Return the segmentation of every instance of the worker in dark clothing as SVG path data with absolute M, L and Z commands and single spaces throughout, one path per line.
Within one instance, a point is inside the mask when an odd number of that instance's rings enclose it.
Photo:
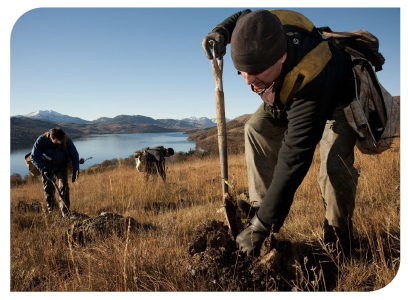
M 75 182 L 79 175 L 79 166 L 80 162 L 78 152 L 73 142 L 65 133 L 61 128 L 54 128 L 38 137 L 31 151 L 31 160 L 35 167 L 40 171 L 44 188 L 44 192 L 48 211 L 51 213 L 56 206 L 54 183 L 50 181 L 55 181 L 55 177 L 57 177 L 59 181 L 60 199 L 59 206 L 63 217 L 69 213 L 70 205 L 69 190 L 67 168 L 68 163 L 72 162 L 73 171 L 72 182 Z
M 136 167 L 139 171 L 144 172 L 147 176 L 151 175 L 155 175 L 159 174 L 164 181 L 166 181 L 165 158 L 170 157 L 174 155 L 174 150 L 171 148 L 165 148 L 162 146 L 157 146 L 153 148 L 145 148 L 134 153 L 134 156 L 136 160 Z
M 271 232 L 278 233 L 288 215 L 296 191 L 302 182 L 310 167 L 317 144 L 320 142 L 321 168 L 318 180 L 324 201 L 326 212 L 323 224 L 324 242 L 330 244 L 341 243 L 343 247 L 349 247 L 352 234 L 352 218 L 355 204 L 356 186 L 359 175 L 354 165 L 354 147 L 357 135 L 349 125 L 343 113 L 343 108 L 351 102 L 354 96 L 351 59 L 350 55 L 332 46 L 323 40 L 310 20 L 298 13 L 286 10 L 244 10 L 233 15 L 217 26 L 204 39 L 202 44 L 207 58 L 220 57 L 225 54 L 227 44 L 231 43 L 231 54 L 234 65 L 254 93 L 258 94 L 264 102 L 245 125 L 245 153 L 248 171 L 249 196 L 252 208 L 256 212 L 249 225 L 237 238 L 237 245 L 242 251 L 250 253 L 259 248 L 264 240 Z

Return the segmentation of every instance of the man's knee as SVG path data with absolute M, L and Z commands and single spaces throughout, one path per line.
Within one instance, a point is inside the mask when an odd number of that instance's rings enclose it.
M 244 128 L 245 134 L 246 136 L 251 135 L 255 132 L 259 132 L 258 127 L 259 129 L 259 125 L 257 124 L 257 120 L 253 120 L 251 117 L 245 124 Z

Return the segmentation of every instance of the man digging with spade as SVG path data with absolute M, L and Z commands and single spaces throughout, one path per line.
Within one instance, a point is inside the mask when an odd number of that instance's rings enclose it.
M 330 54 L 323 65 L 312 67 L 316 74 L 310 78 L 302 78 L 303 74 L 295 73 L 305 64 L 310 64 L 309 53 L 317 48 L 318 51 L 323 38 L 300 31 L 287 32 L 288 27 L 283 28 L 280 18 L 271 10 L 261 10 L 255 11 L 245 10 L 236 13 L 214 28 L 204 39 L 202 43 L 207 58 L 213 59 L 212 48 L 217 59 L 226 53 L 226 46 L 231 42 L 231 54 L 234 65 L 251 89 L 262 98 L 264 102 L 245 125 L 245 153 L 248 172 L 249 196 L 252 210 L 256 211 L 248 227 L 237 236 L 236 241 L 239 249 L 251 255 L 271 233 L 278 233 L 288 215 L 295 193 L 308 171 L 311 164 L 316 146 L 320 142 L 321 165 L 319 183 L 326 210 L 323 228 L 325 243 L 335 246 L 340 245 L 347 254 L 351 246 L 352 236 L 352 219 L 355 203 L 356 186 L 359 175 L 354 165 L 354 147 L 356 140 L 356 134 L 345 119 L 343 108 L 351 102 L 354 96 L 354 91 L 351 60 L 350 55 L 334 47 L 327 45 Z M 298 21 L 304 22 L 313 30 L 314 26 L 308 19 L 298 13 L 290 14 Z M 286 14 L 291 11 L 282 11 Z
M 50 213 L 56 208 L 55 189 L 57 187 L 60 196 L 59 205 L 63 217 L 69 214 L 70 210 L 69 187 L 68 182 L 67 165 L 71 160 L 73 168 L 72 182 L 74 182 L 78 179 L 79 173 L 79 164 L 83 163 L 84 159 L 79 160 L 79 154 L 73 142 L 65 133 L 61 128 L 52 128 L 49 132 L 38 137 L 31 151 L 31 160 L 35 167 L 40 171 L 44 188 L 44 193 L 48 211 Z M 59 181 L 59 186 L 58 188 L 54 182 L 56 176 Z

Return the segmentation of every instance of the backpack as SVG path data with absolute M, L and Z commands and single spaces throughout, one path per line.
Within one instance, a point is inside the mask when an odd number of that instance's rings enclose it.
M 30 174 L 33 176 L 37 176 L 41 175 L 40 171 L 37 169 L 31 161 L 31 150 L 29 153 L 25 155 L 25 161 Z M 66 133 L 62 144 L 63 146 L 64 151 L 67 151 L 68 137 Z M 71 167 L 72 170 L 72 163 L 70 159 L 69 160 L 67 164 L 68 168 Z M 44 133 L 44 137 L 47 139 L 49 135 L 49 133 L 48 131 Z M 44 143 L 43 152 L 46 148 L 46 143 Z
M 356 144 L 357 148 L 364 154 L 379 154 L 390 148 L 400 123 L 400 105 L 384 88 L 380 83 L 375 73 L 381 70 L 385 60 L 383 56 L 378 52 L 379 44 L 378 39 L 366 30 L 358 30 L 347 32 L 333 32 L 327 27 L 323 27 L 318 29 L 324 38 L 328 39 L 331 44 L 344 51 L 350 54 L 352 59 L 356 96 L 350 104 L 343 109 L 348 122 L 358 136 Z
M 148 147 L 147 148 L 137 151 L 134 154 L 136 165 L 136 169 L 140 172 L 144 173 L 153 174 L 157 172 L 156 161 L 155 157 L 147 151 L 147 150 L 151 149 Z
M 25 155 L 25 161 L 30 174 L 33 176 L 39 176 L 41 174 L 39 170 L 35 167 L 31 161 L 31 152 L 29 152 L 29 153 Z
M 316 28 L 311 21 L 301 14 L 287 10 L 270 10 L 280 19 L 288 37 L 298 30 L 322 38 L 322 42 L 307 54 L 307 59 L 302 59 L 296 67 L 284 79 L 284 84 L 280 94 L 281 102 L 285 105 L 293 99 L 294 95 L 316 76 L 321 72 L 331 58 L 329 44 L 350 54 L 352 59 L 356 93 L 355 99 L 343 110 L 349 124 L 357 134 L 356 146 L 363 154 L 378 154 L 390 148 L 396 133 L 399 128 L 400 116 L 400 105 L 382 86 L 379 82 L 375 72 L 382 70 L 385 59 L 378 51 L 379 45 L 378 39 L 366 30 L 358 30 L 346 32 L 332 32 L 329 27 Z M 374 73 L 373 66 L 376 68 Z

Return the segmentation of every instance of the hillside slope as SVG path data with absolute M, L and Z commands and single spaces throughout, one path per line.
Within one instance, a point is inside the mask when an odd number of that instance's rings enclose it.
M 356 248 L 351 259 L 344 261 L 322 243 L 322 223 L 324 219 L 324 209 L 318 184 L 320 154 L 316 152 L 309 172 L 297 191 L 288 217 L 272 245 L 273 249 L 259 258 L 266 267 L 248 267 L 246 257 L 225 246 L 227 231 L 203 231 L 204 224 L 224 224 L 224 214 L 218 213 L 222 205 L 220 166 L 218 156 L 212 155 L 183 160 L 169 160 L 166 184 L 160 179 L 147 180 L 133 166 L 122 164 L 115 167 L 97 168 L 93 174 L 83 170 L 76 183 L 70 183 L 71 210 L 93 218 L 107 214 L 116 214 L 137 221 L 126 223 L 126 230 L 118 231 L 124 226 L 111 226 L 99 235 L 93 235 L 89 229 L 82 237 L 94 237 L 84 244 L 72 234 L 72 229 L 81 224 L 99 224 L 80 220 L 61 219 L 59 213 L 47 215 L 42 184 L 38 178 L 29 183 L 10 187 L 10 250 L 9 291 L 77 291 L 81 292 L 146 291 L 287 291 L 375 291 L 387 286 L 400 270 L 400 150 L 398 141 L 393 150 L 374 157 L 356 152 L 356 163 L 361 174 L 353 219 Z M 228 163 L 232 196 L 237 197 L 248 191 L 245 154 L 229 155 Z
M 239 117 L 230 121 L 226 123 L 227 131 L 227 146 L 228 150 L 233 152 L 237 152 L 244 149 L 244 128 L 245 124 L 249 119 L 253 115 L 248 114 Z M 189 131 L 190 137 L 187 139 L 196 142 L 196 149 L 200 148 L 209 151 L 218 151 L 218 136 L 217 127 L 213 127 L 201 130 Z

